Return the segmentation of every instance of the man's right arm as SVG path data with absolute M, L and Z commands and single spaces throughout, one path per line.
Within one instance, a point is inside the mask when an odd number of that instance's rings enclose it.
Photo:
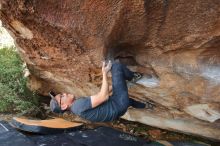
M 109 89 L 107 77 L 107 74 L 111 68 L 112 65 L 110 61 L 109 61 L 106 67 L 104 62 L 102 66 L 102 72 L 103 76 L 101 89 L 100 92 L 95 95 L 91 96 L 91 100 L 92 108 L 94 108 L 101 104 L 107 100 L 108 100 L 109 96 Z

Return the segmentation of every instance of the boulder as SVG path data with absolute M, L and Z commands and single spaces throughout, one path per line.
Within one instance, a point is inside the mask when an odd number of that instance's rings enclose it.
M 129 86 L 129 93 L 130 97 L 142 101 L 150 101 L 156 106 L 151 110 L 146 109 L 142 110 L 130 109 L 123 118 L 166 129 L 170 129 L 220 140 L 220 44 L 220 0 L 181 0 L 177 1 L 161 0 L 113 0 L 109 1 L 101 0 L 61 0 L 0 0 L 0 18 L 4 26 L 8 30 L 15 40 L 19 52 L 25 62 L 30 73 L 28 87 L 46 96 L 49 90 L 54 90 L 57 92 L 68 92 L 80 97 L 94 94 L 99 91 L 101 83 L 101 61 L 110 58 L 118 59 L 129 66 L 134 71 L 138 71 L 144 73 L 144 78 L 136 84 Z

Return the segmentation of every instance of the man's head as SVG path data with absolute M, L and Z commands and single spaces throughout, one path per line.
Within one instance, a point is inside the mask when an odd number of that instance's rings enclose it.
M 51 97 L 50 105 L 51 111 L 57 113 L 61 113 L 68 109 L 72 104 L 74 100 L 74 95 L 65 93 L 61 93 L 63 94 L 58 94 L 55 96 L 51 94 L 49 94 Z

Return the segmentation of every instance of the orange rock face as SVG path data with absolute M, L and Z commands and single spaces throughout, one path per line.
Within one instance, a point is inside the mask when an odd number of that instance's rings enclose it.
M 84 96 L 94 94 L 98 91 L 101 83 L 100 65 L 102 60 L 106 59 L 110 56 L 128 65 L 132 70 L 141 72 L 145 74 L 144 79 L 128 89 L 131 97 L 141 100 L 154 102 L 156 106 L 155 115 L 161 116 L 168 119 L 173 118 L 181 118 L 189 122 L 195 120 L 204 127 L 219 128 L 220 110 L 220 16 L 220 0 L 182 0 L 178 1 L 158 0 L 113 0 L 109 1 L 103 0 L 32 0 L 0 0 L 0 9 L 1 19 L 4 25 L 11 33 L 16 41 L 19 52 L 26 63 L 31 75 L 29 78 L 29 86 L 32 90 L 36 90 L 40 93 L 45 94 L 52 89 L 58 92 L 69 92 L 79 96 Z M 213 132 L 202 136 L 220 139 L 220 132 Z M 172 127 L 173 129 L 201 135 L 201 133 L 195 132 L 181 128 Z M 136 121 L 147 123 L 136 117 Z M 159 127 L 166 128 L 158 124 Z

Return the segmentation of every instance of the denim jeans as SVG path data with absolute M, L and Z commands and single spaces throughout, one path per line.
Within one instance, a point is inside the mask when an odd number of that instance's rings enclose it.
M 118 63 L 114 63 L 112 66 L 111 72 L 112 74 L 112 83 L 113 95 L 109 97 L 111 101 L 112 100 L 118 105 L 117 107 L 119 112 L 119 116 L 123 115 L 127 110 L 127 109 L 131 104 L 131 106 L 135 105 L 137 107 L 143 108 L 145 104 L 142 103 L 129 98 L 127 84 L 126 85 L 126 80 L 130 81 L 133 78 L 134 74 L 133 72 L 128 69 L 125 65 Z
M 144 104 L 129 98 L 128 93 L 128 89 L 126 84 L 126 80 L 131 80 L 135 74 L 129 70 L 123 65 L 118 63 L 114 63 L 111 70 L 112 74 L 113 95 L 109 97 L 109 100 L 94 108 L 92 108 L 91 101 L 91 97 L 82 98 L 78 99 L 72 104 L 71 109 L 72 112 L 86 119 L 91 121 L 98 122 L 112 121 L 119 118 L 121 116 L 127 111 L 127 109 L 130 105 L 137 108 L 137 107 L 142 108 L 146 105 Z

